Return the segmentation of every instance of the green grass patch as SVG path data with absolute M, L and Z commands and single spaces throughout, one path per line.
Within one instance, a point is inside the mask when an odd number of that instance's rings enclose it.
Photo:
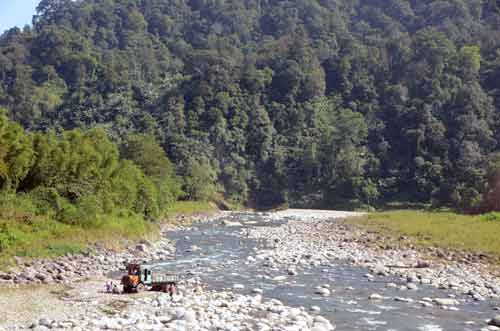
M 154 236 L 156 232 L 157 225 L 144 221 L 141 217 L 134 215 L 111 215 L 105 216 L 105 222 L 94 228 L 86 228 L 61 223 L 47 217 L 37 217 L 29 220 L 15 219 L 0 219 L 0 268 L 4 268 L 12 264 L 14 256 L 29 258 L 51 257 L 63 255 L 69 253 L 79 253 L 92 244 L 98 244 L 111 249 L 118 249 L 123 247 L 127 242 Z
M 212 212 L 216 210 L 216 207 L 212 203 L 203 201 L 177 201 L 168 209 L 167 214 L 167 219 L 171 219 L 176 217 L 178 215 L 182 215 L 189 216 L 197 213 Z
M 34 212 L 24 206 L 20 207 L 16 205 L 11 208 L 2 208 L 0 215 L 0 270 L 12 265 L 15 256 L 31 259 L 35 258 L 52 257 L 82 252 L 90 246 L 96 244 L 111 249 L 121 249 L 131 242 L 141 239 L 156 239 L 160 224 L 148 222 L 140 215 L 126 211 L 118 211 L 110 215 L 96 215 L 97 219 L 92 226 L 87 226 L 64 223 L 46 215 L 36 216 Z M 215 211 L 216 207 L 210 202 L 181 201 L 173 204 L 168 211 L 168 219 L 172 219 L 177 215 L 189 216 L 194 214 Z
M 349 221 L 372 231 L 394 237 L 407 236 L 413 244 L 427 247 L 432 246 L 444 248 L 487 253 L 496 257 L 500 257 L 500 213 L 492 213 L 476 216 L 462 215 L 450 212 L 401 211 L 389 211 L 391 212 L 372 213 L 360 218 L 354 218 Z

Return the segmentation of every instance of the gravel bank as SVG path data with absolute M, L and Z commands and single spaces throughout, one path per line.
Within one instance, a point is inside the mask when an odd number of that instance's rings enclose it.
M 12 316 L 0 324 L 0 330 L 45 330 L 72 330 L 76 331 L 89 330 L 181 330 L 199 331 L 206 330 L 256 330 L 297 331 L 301 330 L 322 331 L 335 330 L 330 322 L 319 316 L 314 316 L 302 309 L 287 307 L 277 300 L 264 300 L 261 295 L 239 295 L 226 291 L 222 292 L 204 291 L 200 286 L 190 285 L 181 287 L 181 291 L 172 302 L 168 294 L 149 292 L 132 295 L 115 295 L 102 293 L 102 285 L 105 279 L 97 281 L 89 281 L 78 283 L 55 292 L 43 286 L 35 290 L 34 295 L 41 297 L 43 301 L 34 304 L 35 309 L 47 304 L 51 307 L 43 311 L 22 306 L 17 303 L 26 298 L 27 293 L 22 294 L 18 293 L 8 299 L 9 305 L 2 305 L 0 312 L 3 316 Z

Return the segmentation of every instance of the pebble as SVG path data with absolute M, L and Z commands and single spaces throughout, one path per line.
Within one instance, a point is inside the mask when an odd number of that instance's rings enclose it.
M 450 306 L 457 305 L 460 303 L 456 300 L 451 298 L 435 298 L 434 297 L 433 302 L 440 306 Z
M 329 289 L 321 287 L 322 288 L 317 288 L 315 291 L 316 294 L 319 294 L 323 296 L 328 296 L 332 293 L 331 292 Z
M 369 300 L 382 300 L 384 299 L 382 295 L 375 293 L 373 295 L 372 293 L 369 297 Z
M 406 285 L 407 289 L 412 290 L 418 290 L 418 286 L 414 283 L 409 283 Z
M 322 309 L 318 306 L 311 306 L 310 309 L 312 312 L 320 312 L 321 310 Z
M 395 297 L 394 300 L 400 302 L 412 303 L 414 300 L 411 298 L 399 297 Z

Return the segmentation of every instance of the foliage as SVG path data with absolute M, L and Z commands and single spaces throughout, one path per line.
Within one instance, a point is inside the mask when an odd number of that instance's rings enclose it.
M 500 41 L 497 28 L 500 12 L 494 1 L 445 0 L 441 1 L 378 0 L 370 1 L 260 1 L 70 0 L 43 0 L 31 28 L 9 30 L 0 37 L 0 105 L 8 109 L 8 116 L 31 131 L 62 131 L 76 128 L 105 127 L 114 141 L 125 142 L 123 151 L 152 182 L 141 179 L 136 170 L 115 157 L 117 151 L 104 140 L 102 146 L 91 143 L 102 132 L 92 131 L 66 133 L 64 139 L 51 148 L 55 136 L 33 137 L 37 151 L 44 154 L 26 180 L 26 169 L 30 169 L 33 156 L 22 152 L 28 141 L 16 141 L 15 146 L 0 145 L 0 185 L 12 190 L 22 181 L 30 189 L 42 181 L 74 204 L 82 196 L 110 190 L 102 186 L 112 174 L 130 172 L 136 183 L 142 182 L 139 194 L 129 185 L 124 204 L 131 207 L 130 199 L 153 200 L 158 193 L 157 203 L 139 203 L 133 208 L 153 216 L 160 211 L 153 205 L 173 202 L 180 194 L 180 185 L 188 198 L 209 199 L 222 191 L 227 200 L 267 207 L 282 204 L 331 207 L 375 205 L 397 200 L 455 206 L 465 211 L 484 208 L 489 155 L 498 151 L 500 91 Z M 158 147 L 163 147 L 183 181 L 166 182 L 162 172 L 171 174 L 174 167 L 167 164 Z M 57 163 L 56 157 L 67 152 L 71 155 L 67 163 Z M 85 151 L 73 150 L 80 138 Z M 16 135 L 16 126 L 11 124 L 10 135 Z M 71 171 L 82 166 L 82 174 Z M 96 165 L 87 164 L 95 157 Z
M 32 135 L 24 131 L 19 125 L 0 116 L 2 132 L 2 152 L 0 160 L 2 165 L 3 190 L 0 194 L 0 218 L 32 220 L 37 217 L 44 216 L 65 224 L 89 228 L 99 228 L 107 223 L 107 217 L 120 211 L 132 216 L 143 217 L 150 220 L 156 220 L 164 216 L 168 207 L 176 201 L 180 194 L 180 181 L 175 174 L 173 166 L 161 148 L 151 139 L 136 138 L 130 139 L 124 147 L 121 156 L 119 146 L 112 142 L 103 129 L 82 130 L 78 129 L 66 131 L 59 135 L 52 132 Z
M 20 125 L 9 121 L 4 115 L 0 114 L 0 190 L 15 191 L 20 181 L 24 179 L 33 163 L 34 155 L 33 149 L 31 147 L 31 137 L 24 134 L 23 130 Z

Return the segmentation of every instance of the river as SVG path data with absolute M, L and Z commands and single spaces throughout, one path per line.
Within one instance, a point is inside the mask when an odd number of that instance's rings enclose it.
M 273 242 L 268 240 L 259 241 L 247 238 L 248 230 L 257 227 L 276 227 L 285 223 L 287 218 L 271 220 L 259 214 L 249 213 L 239 215 L 236 220 L 242 226 L 223 226 L 221 220 L 210 223 L 195 224 L 190 230 L 170 232 L 166 235 L 176 242 L 176 260 L 160 262 L 166 267 L 176 271 L 184 278 L 199 278 L 211 289 L 230 289 L 234 291 L 248 294 L 253 290 L 262 291 L 264 297 L 278 299 L 286 305 L 300 307 L 320 309 L 320 314 L 333 322 L 339 330 L 428 331 L 471 331 L 478 330 L 493 313 L 494 308 L 500 306 L 499 302 L 493 300 L 475 301 L 471 298 L 458 295 L 451 290 L 441 290 L 430 286 L 420 285 L 418 291 L 403 290 L 386 286 L 390 283 L 403 284 L 405 280 L 394 277 L 367 277 L 368 270 L 354 266 L 345 261 L 335 260 L 319 265 L 312 264 L 298 270 L 297 275 L 288 275 L 286 266 L 278 267 L 266 264 L 265 252 L 273 249 Z M 459 305 L 446 308 L 436 306 L 424 307 L 418 301 L 436 297 L 441 298 L 453 297 L 461 300 Z M 317 286 L 328 286 L 332 294 L 328 296 L 314 294 Z M 386 298 L 378 301 L 369 300 L 369 295 L 376 293 Z M 233 216 L 229 222 L 236 221 Z

